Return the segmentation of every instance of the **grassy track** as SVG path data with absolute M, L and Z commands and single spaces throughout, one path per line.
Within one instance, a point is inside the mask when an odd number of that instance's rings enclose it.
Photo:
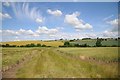
M 55 50 L 57 49 L 55 48 L 42 48 L 43 50 L 42 54 L 37 48 L 38 51 L 36 52 L 36 56 L 30 61 L 17 71 L 17 77 L 24 78 L 22 77 L 27 78 L 40 78 L 45 77 L 52 78 L 56 78 L 61 77 L 59 78 L 71 77 L 90 78 L 95 78 L 100 77 L 104 78 L 108 77 L 108 78 L 112 77 L 116 77 L 118 69 L 118 68 L 117 64 L 112 65 L 106 64 L 102 65 L 98 63 L 89 62 L 80 60 L 72 57 L 68 55 L 62 54 L 61 54 Z M 84 52 L 90 48 L 85 48 L 83 49 L 84 51 L 81 50 L 81 52 Z M 107 48 L 109 49 L 108 52 L 111 56 L 113 56 L 113 54 L 109 53 L 109 50 L 113 49 L 111 48 Z M 91 50 L 89 50 L 89 53 L 98 54 L 96 53 L 95 53 Z M 105 48 L 101 48 L 96 50 L 100 51 Z M 72 49 L 70 47 L 70 49 L 68 48 L 68 51 Z M 75 50 L 77 52 L 76 48 Z M 65 49 L 66 50 L 67 52 L 67 49 Z M 74 49 L 71 50 L 73 50 L 74 52 Z M 113 53 L 116 54 L 118 53 Z M 60 50 L 62 50 L 61 48 Z M 89 55 L 90 57 L 90 54 Z

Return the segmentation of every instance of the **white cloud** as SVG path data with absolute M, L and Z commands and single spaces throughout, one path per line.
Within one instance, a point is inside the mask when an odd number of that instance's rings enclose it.
M 2 35 L 5 36 L 24 36 L 22 35 L 27 36 L 25 35 L 30 36 L 36 36 L 36 32 L 35 34 L 32 30 L 27 30 L 22 29 L 18 30 L 2 30 Z
M 103 19 L 103 21 L 106 21 L 113 17 L 115 15 L 111 15 Z
M 13 30 L 2 30 L 2 35 L 5 36 L 15 36 L 19 34 Z
M 34 36 L 32 37 L 40 36 L 34 32 L 33 31 L 29 29 L 30 30 L 27 30 L 21 29 L 15 32 L 19 35 L 23 35 Z
M 5 19 L 11 19 L 12 17 L 7 13 L 1 13 L 0 11 L 0 18 Z
M 104 31 L 102 35 L 104 36 L 102 37 L 118 37 L 118 31 L 119 33 L 118 24 L 118 19 L 113 19 L 115 20 L 107 21 L 107 25 L 108 24 L 112 26 L 107 30 Z
M 21 5 L 18 3 L 11 3 L 12 8 L 14 13 L 18 19 L 22 19 L 23 21 L 23 18 L 28 18 L 38 23 L 39 23 L 43 22 L 43 18 L 44 19 L 39 8 L 38 7 L 34 7 L 30 8 L 29 3 L 26 2 Z
M 88 29 L 92 29 L 92 25 L 91 25 L 88 23 L 84 23 L 84 21 L 80 19 L 78 19 L 78 16 L 80 16 L 80 13 L 78 12 L 74 12 L 76 13 L 70 14 L 65 15 L 65 19 L 64 22 L 69 24 L 73 26 L 77 31 Z
M 3 5 L 7 7 L 11 6 L 10 5 L 10 3 L 8 2 L 4 2 Z
M 48 29 L 47 27 L 43 26 L 41 27 L 39 27 L 38 30 L 36 30 L 37 33 L 42 34 L 54 34 L 58 32 L 58 29 Z
M 103 37 L 113 37 L 111 38 L 115 37 L 118 37 L 118 32 L 114 32 L 106 30 L 107 31 L 105 31 L 102 33 Z
M 110 31 L 114 32 L 118 32 L 118 21 L 120 20 L 117 19 L 113 19 L 115 20 L 108 21 L 106 22 L 112 26 L 112 28 L 110 28 Z
M 47 11 L 48 13 L 53 15 L 56 16 L 61 16 L 62 14 L 63 13 L 59 10 L 57 10 L 53 11 L 49 9 Z
M 113 26 L 118 26 L 118 19 L 115 19 L 111 21 L 107 21 L 107 23 Z
M 51 37 L 49 38 L 58 39 L 62 39 L 60 38 L 67 39 L 78 39 L 87 38 L 85 37 L 90 38 L 96 38 L 97 36 L 97 34 L 91 33 L 71 33 L 59 32 L 61 33 L 57 33 L 53 35 L 48 35 Z
M 37 18 L 36 21 L 38 23 L 42 23 L 43 21 L 43 19 L 41 18 Z
M 58 32 L 59 32 L 57 28 L 52 29 L 54 28 L 50 29 L 46 27 L 44 25 L 43 27 L 39 27 L 37 30 L 33 31 L 29 29 L 29 30 L 22 29 L 16 30 L 1 30 L 2 34 L 2 35 L 6 37 L 7 36 L 11 37 L 18 36 L 16 37 L 21 36 L 22 36 L 25 37 L 23 36 L 27 37 L 25 36 L 32 37 L 38 37 L 42 35 L 52 35 L 57 33 Z

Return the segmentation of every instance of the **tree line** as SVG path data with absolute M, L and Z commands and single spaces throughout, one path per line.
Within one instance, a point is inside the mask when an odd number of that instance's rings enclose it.
M 107 41 L 105 40 L 107 39 L 97 38 L 96 43 L 94 46 L 91 46 L 85 43 L 86 44 L 73 44 L 69 43 L 72 41 L 68 41 L 64 42 L 64 45 L 58 47 L 119 47 L 119 45 L 114 45 L 110 46 L 106 45 L 102 45 L 102 41 L 105 41 L 103 40 Z M 48 45 L 37 43 L 39 44 L 30 43 L 32 44 L 20 45 L 21 46 L 7 44 L 0 44 L 0 47 L 52 47 L 50 46 L 46 46 Z M 87 39 L 91 39 L 89 38 L 85 38 L 84 40 Z M 118 39 L 120 39 L 119 37 Z
M 52 46 L 48 46 L 44 44 L 38 44 L 30 43 L 32 44 L 20 45 L 21 46 L 7 44 L 1 44 L 3 45 L 0 44 L 1 47 L 50 47 Z
M 103 39 L 101 38 L 97 38 L 96 42 L 94 46 L 91 46 L 85 43 L 86 44 L 70 44 L 71 40 L 70 42 L 68 41 L 64 42 L 64 45 L 62 46 L 58 46 L 61 47 L 119 47 L 119 45 L 114 45 L 110 46 L 106 45 L 102 45 L 102 43 Z

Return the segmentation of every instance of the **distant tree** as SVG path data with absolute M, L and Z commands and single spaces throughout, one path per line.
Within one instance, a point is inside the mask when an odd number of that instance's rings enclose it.
M 104 40 L 107 41 L 107 39 Z
M 47 46 L 43 44 L 41 47 L 45 47 Z
M 119 39 L 115 38 L 115 42 L 116 41 Z
M 2 44 L 0 44 L 0 47 L 2 47 Z
M 67 48 L 70 44 L 68 41 L 66 42 L 64 42 L 64 46 L 67 46 Z
M 75 41 L 77 39 L 72 39 Z
M 81 40 L 88 40 L 92 38 L 90 38 L 84 38 Z
M 25 45 L 20 45 L 20 47 L 26 47 L 26 45 L 24 46 Z
M 103 41 L 101 39 L 97 38 L 96 45 L 97 47 L 101 47 L 102 46 L 101 42 Z
M 10 47 L 10 45 L 8 44 L 4 45 L 7 47 Z
M 80 45 L 79 44 L 75 44 L 74 47 L 80 47 Z
M 75 40 L 70 40 L 70 42 L 71 42 Z
M 62 38 L 59 40 L 64 40 Z
M 120 39 L 120 37 L 117 38 Z
M 36 46 L 33 42 L 32 44 L 31 42 L 30 47 L 36 47 Z
M 41 47 L 41 43 L 40 45 L 38 42 L 37 47 Z
M 16 45 L 12 45 L 9 47 L 18 47 Z

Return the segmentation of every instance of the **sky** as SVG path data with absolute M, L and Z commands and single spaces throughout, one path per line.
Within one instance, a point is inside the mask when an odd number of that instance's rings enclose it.
M 2 10 L 0 13 L 0 17 L 2 17 L 2 19 L 0 19 L 2 22 L 2 28 L 0 31 L 1 34 L 2 32 L 2 41 L 11 41 L 30 40 L 49 40 L 62 39 L 60 38 L 67 39 L 80 39 L 88 37 L 93 38 L 101 37 L 105 38 L 110 37 L 115 38 L 113 37 L 118 37 L 118 3 L 116 2 L 66 2 L 50 2 L 52 3 L 46 2 L 2 2 Z

